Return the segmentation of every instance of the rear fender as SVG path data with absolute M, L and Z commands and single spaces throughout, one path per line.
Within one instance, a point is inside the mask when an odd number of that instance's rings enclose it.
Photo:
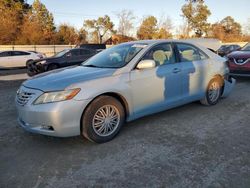
M 229 95 L 232 91 L 236 83 L 236 80 L 234 78 L 230 77 L 228 80 L 224 79 L 224 87 L 222 95 L 223 98 L 230 96 Z

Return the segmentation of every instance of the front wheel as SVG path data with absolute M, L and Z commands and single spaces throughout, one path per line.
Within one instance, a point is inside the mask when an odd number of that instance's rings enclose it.
M 82 133 L 85 137 L 91 141 L 98 143 L 102 143 L 107 142 L 113 139 L 119 132 L 121 128 L 125 121 L 125 114 L 124 109 L 122 105 L 118 100 L 113 97 L 107 96 L 101 96 L 96 99 L 89 105 L 84 113 L 82 120 Z
M 213 78 L 209 83 L 206 93 L 206 96 L 201 101 L 202 104 L 209 106 L 209 105 L 213 105 L 217 104 L 221 96 L 222 88 L 222 83 L 220 79 L 218 78 Z

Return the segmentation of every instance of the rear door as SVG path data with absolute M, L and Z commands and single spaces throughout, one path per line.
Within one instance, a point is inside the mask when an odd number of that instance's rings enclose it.
M 0 53 L 0 68 L 9 68 L 13 67 L 12 64 L 12 62 L 11 51 L 7 51 Z
M 14 51 L 10 52 L 12 53 L 12 65 L 15 67 L 24 67 L 26 66 L 26 62 L 28 61 L 30 57 L 30 53 L 26 52 L 18 51 Z
M 183 97 L 182 97 L 184 101 L 191 101 L 197 99 L 198 99 L 203 95 L 204 95 L 207 85 L 207 81 L 209 80 L 209 63 L 208 56 L 203 52 L 199 49 L 193 45 L 184 43 L 176 43 L 177 53 L 179 53 L 179 59 L 182 69 L 182 93 Z

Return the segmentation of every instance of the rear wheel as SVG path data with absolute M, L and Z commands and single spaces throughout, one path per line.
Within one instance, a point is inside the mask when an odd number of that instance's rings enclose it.
M 213 78 L 209 83 L 206 93 L 206 96 L 201 101 L 202 104 L 209 106 L 209 105 L 213 105 L 217 104 L 221 96 L 222 90 L 222 80 L 219 78 Z
M 91 141 L 98 143 L 103 143 L 112 140 L 119 132 L 121 128 L 125 121 L 125 114 L 124 109 L 122 105 L 118 100 L 113 97 L 107 96 L 101 96 L 96 99 L 89 105 L 84 113 L 82 120 L 82 133 L 85 137 Z

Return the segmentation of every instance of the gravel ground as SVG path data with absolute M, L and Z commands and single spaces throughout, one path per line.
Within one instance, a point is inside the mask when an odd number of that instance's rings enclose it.
M 0 102 L 0 187 L 22 187 L 26 188 L 33 187 L 156 187 L 219 187 L 238 187 L 242 188 L 250 186 L 250 79 L 239 79 L 234 91 L 229 98 L 221 100 L 216 106 L 208 107 L 203 106 L 198 103 L 193 103 L 134 121 L 125 125 L 119 135 L 113 141 L 103 144 L 94 144 L 80 137 L 66 138 L 56 138 L 28 133 L 17 125 L 14 101 L 15 93 L 22 81 L 0 81 L 0 88 L 1 93 Z

